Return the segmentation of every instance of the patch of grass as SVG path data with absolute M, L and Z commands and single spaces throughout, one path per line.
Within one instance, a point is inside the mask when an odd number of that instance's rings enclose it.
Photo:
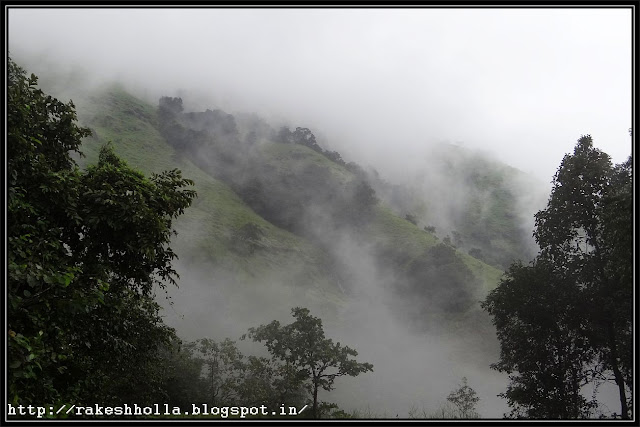
M 369 224 L 367 233 L 372 241 L 377 245 L 382 245 L 396 248 L 400 248 L 412 259 L 423 255 L 426 249 L 437 244 L 439 241 L 436 236 L 419 228 L 407 220 L 394 214 L 389 207 L 382 205 L 377 205 L 374 220 Z
M 407 257 L 407 265 L 416 258 L 422 256 L 427 249 L 439 243 L 439 239 L 433 234 L 420 229 L 405 219 L 398 217 L 386 206 L 377 206 L 375 220 L 370 224 L 368 233 L 374 243 L 397 248 L 401 248 Z M 497 285 L 503 272 L 461 251 L 457 251 L 458 255 L 466 265 L 470 268 L 472 272 L 483 284 L 482 293 L 487 293 Z
M 330 293 L 332 284 L 324 270 L 327 261 L 324 253 L 305 239 L 281 229 L 266 221 L 247 206 L 227 185 L 208 174 L 183 157 L 179 156 L 157 131 L 155 108 L 132 96 L 117 86 L 106 91 L 89 97 L 87 105 L 78 105 L 78 109 L 83 111 L 81 124 L 94 129 L 94 135 L 83 142 L 82 150 L 87 157 L 79 160 L 81 166 L 96 162 L 100 147 L 108 141 L 112 141 L 117 154 L 132 167 L 148 174 L 176 168 L 181 169 L 184 178 L 193 179 L 198 196 L 184 214 L 175 221 L 174 225 L 178 232 L 173 244 L 179 258 L 191 265 L 207 265 L 219 267 L 235 273 L 239 281 L 258 282 L 262 277 L 294 267 L 305 271 L 305 277 L 300 280 L 300 286 L 318 287 Z M 233 249 L 234 232 L 248 223 L 256 224 L 262 232 L 258 249 L 251 255 L 236 253 Z M 299 147 L 311 152 L 311 156 L 318 154 L 304 147 Z
M 114 87 L 102 93 L 88 97 L 88 105 L 78 105 L 78 109 L 83 111 L 81 123 L 94 129 L 95 135 L 87 139 L 82 147 L 87 157 L 81 161 L 81 165 L 96 161 L 100 146 L 111 139 L 117 154 L 126 160 L 129 165 L 147 174 L 179 167 L 184 177 L 194 180 L 198 195 L 193 204 L 174 224 L 178 232 L 173 244 L 176 251 L 182 261 L 194 266 L 207 266 L 232 273 L 236 281 L 244 286 L 259 286 L 262 280 L 280 273 L 294 271 L 289 278 L 278 277 L 290 285 L 306 288 L 306 298 L 314 305 L 326 307 L 326 315 L 330 316 L 346 304 L 344 296 L 330 277 L 328 256 L 309 241 L 277 227 L 263 219 L 247 206 L 231 188 L 177 154 L 158 132 L 155 108 L 132 96 L 120 88 Z M 373 221 L 364 230 L 367 240 L 373 244 L 402 249 L 406 255 L 407 263 L 423 255 L 426 249 L 439 243 L 439 238 L 394 214 L 387 206 L 377 205 Z M 326 168 L 341 182 L 345 183 L 353 179 L 353 174 L 324 156 L 306 147 L 294 144 L 266 143 L 256 147 L 267 164 L 283 173 L 294 173 L 314 164 Z M 470 256 L 459 252 L 464 262 L 483 283 L 483 291 L 487 292 L 497 285 L 502 272 Z M 253 224 L 262 230 L 254 251 L 248 255 L 234 250 L 234 233 L 247 224 Z
M 305 146 L 296 144 L 288 144 L 271 142 L 262 144 L 257 147 L 263 160 L 280 174 L 296 173 L 300 172 L 305 168 L 313 164 L 321 167 L 328 168 L 332 175 L 337 178 L 339 182 L 344 183 L 351 181 L 353 178 L 353 174 L 340 165 L 330 160 L 323 155 Z

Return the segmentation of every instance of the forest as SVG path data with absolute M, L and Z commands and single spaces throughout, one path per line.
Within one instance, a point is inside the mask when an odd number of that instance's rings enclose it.
M 430 214 L 439 200 L 424 200 L 412 189 L 385 179 L 374 169 L 343 157 L 306 126 L 276 126 L 253 114 L 229 114 L 217 108 L 188 112 L 182 97 L 161 96 L 153 106 L 116 87 L 93 95 L 93 103 L 79 109 L 43 91 L 38 79 L 9 58 L 7 96 L 7 391 L 10 419 L 41 418 L 59 419 L 172 418 L 244 418 L 365 419 L 370 418 L 483 419 L 481 386 L 462 372 L 454 384 L 431 391 L 442 397 L 438 405 L 422 408 L 407 401 L 403 414 L 394 408 L 356 409 L 348 401 L 349 383 L 393 369 L 394 359 L 374 360 L 368 347 L 390 322 L 410 336 L 450 339 L 453 350 L 462 343 L 469 359 L 508 378 L 499 398 L 508 406 L 504 419 L 633 419 L 633 373 L 633 157 L 618 165 L 586 135 L 580 135 L 574 149 L 560 160 L 545 206 L 532 217 L 534 246 L 516 218 L 517 191 L 509 185 L 516 173 L 477 156 L 462 162 L 454 150 L 444 149 L 433 158 L 451 159 L 450 168 L 473 194 L 451 220 L 449 230 L 434 226 Z M 195 312 L 215 327 L 188 331 L 166 320 L 168 311 Z M 189 291 L 191 285 L 204 299 L 222 296 L 200 312 L 197 304 L 181 306 L 179 291 Z M 164 406 L 160 414 L 104 412 L 104 407 L 121 408 L 134 403 L 140 407 Z M 597 389 L 613 386 L 617 408 L 602 409 Z M 347 330 L 359 328 L 363 318 L 373 332 L 359 340 Z M 378 323 L 372 319 L 377 310 L 390 314 Z M 259 322 L 246 313 L 263 309 Z M 33 412 L 22 410 L 31 406 L 51 409 Z M 278 300 L 280 312 L 268 307 Z

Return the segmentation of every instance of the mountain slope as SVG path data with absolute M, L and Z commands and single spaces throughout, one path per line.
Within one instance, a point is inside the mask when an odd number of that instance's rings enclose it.
M 260 286 L 269 281 L 276 281 L 303 289 L 310 302 L 318 303 L 331 313 L 343 300 L 327 268 L 328 255 L 303 238 L 273 225 L 252 211 L 226 184 L 206 173 L 169 146 L 157 130 L 157 120 L 154 108 L 116 86 L 89 98 L 90 103 L 78 104 L 82 124 L 91 127 L 95 134 L 83 143 L 82 149 L 87 157 L 80 160 L 80 165 L 95 162 L 100 145 L 111 140 L 117 153 L 131 165 L 147 174 L 175 168 L 181 169 L 184 177 L 194 180 L 198 196 L 192 206 L 174 223 L 179 234 L 174 238 L 173 246 L 180 259 L 178 272 L 187 279 L 191 270 L 206 271 L 210 287 L 231 285 L 248 287 Z M 247 225 L 254 225 L 257 236 L 242 236 Z M 244 237 L 247 242 L 240 242 Z
M 77 103 L 81 123 L 92 128 L 95 134 L 86 140 L 82 148 L 87 157 L 79 163 L 94 162 L 101 144 L 111 140 L 118 154 L 132 166 L 148 174 L 178 167 L 184 176 L 195 181 L 198 197 L 190 208 L 175 222 L 178 233 L 173 245 L 180 258 L 181 288 L 176 295 L 197 295 L 204 311 L 214 307 L 229 313 L 250 312 L 247 300 L 259 288 L 272 297 L 261 294 L 264 300 L 281 301 L 282 285 L 287 296 L 295 294 L 301 305 L 316 306 L 320 315 L 332 318 L 348 309 L 350 298 L 363 296 L 355 291 L 354 282 L 381 281 L 386 291 L 421 295 L 413 312 L 416 317 L 428 316 L 425 311 L 434 310 L 437 301 L 459 297 L 445 292 L 449 279 L 468 288 L 466 299 L 476 301 L 498 282 L 501 271 L 451 247 L 446 254 L 444 264 L 431 268 L 429 254 L 443 245 L 435 235 L 396 215 L 385 204 L 361 205 L 351 203 L 356 181 L 366 181 L 360 167 L 345 164 L 304 145 L 278 142 L 262 135 L 262 143 L 250 145 L 236 165 L 243 172 L 222 182 L 203 159 L 213 155 L 201 149 L 195 157 L 171 145 L 162 134 L 156 108 L 126 92 L 122 87 L 115 86 L 94 94 Z M 297 201 L 300 206 L 308 199 L 315 209 L 293 211 L 305 218 L 303 230 L 290 229 L 249 206 L 243 191 L 247 174 L 254 169 L 268 172 L 260 184 L 273 187 L 267 192 L 267 199 L 276 199 L 279 191 L 285 199 L 273 208 L 280 211 L 287 210 L 287 198 L 297 190 L 303 198 Z M 222 136 L 207 143 L 229 155 L 235 149 Z M 478 311 L 478 306 L 462 305 L 446 316 L 457 324 L 465 310 Z M 358 269 L 364 261 L 372 263 L 374 270 L 364 277 Z M 340 255 L 333 242 L 344 240 L 347 235 L 349 247 Z M 334 229 L 325 227 L 337 217 L 348 224 Z M 338 210 L 324 212 L 323 201 L 337 204 Z M 218 289 L 217 301 L 213 301 L 211 289 Z M 320 239 L 312 230 L 322 230 Z M 451 269 L 468 273 L 449 273 Z M 367 292 L 366 283 L 358 286 Z M 225 116 L 217 112 L 208 116 Z M 282 186 L 283 181 L 294 187 Z

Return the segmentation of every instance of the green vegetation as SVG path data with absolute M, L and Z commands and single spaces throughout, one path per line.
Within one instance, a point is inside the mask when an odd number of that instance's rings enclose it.
M 156 152 L 170 151 L 161 157 L 174 160 L 195 182 L 199 197 L 176 225 L 179 233 L 176 243 L 183 262 L 232 272 L 242 287 L 260 286 L 259 282 L 275 272 L 289 271 L 293 266 L 306 273 L 302 283 L 299 276 L 292 279 L 296 287 L 308 287 L 313 298 L 341 304 L 345 303 L 344 289 L 339 289 L 338 282 L 348 286 L 352 278 L 351 271 L 331 252 L 332 241 L 347 233 L 361 245 L 372 245 L 379 264 L 399 280 L 389 286 L 401 289 L 404 282 L 410 281 L 408 299 L 414 300 L 411 294 L 419 294 L 417 301 L 442 293 L 434 289 L 447 279 L 443 276 L 432 276 L 429 285 L 420 284 L 408 266 L 426 263 L 425 253 L 439 241 L 432 232 L 419 229 L 409 222 L 393 214 L 389 208 L 380 203 L 362 168 L 353 163 L 336 162 L 316 145 L 303 142 L 314 137 L 308 129 L 298 131 L 306 137 L 279 143 L 278 134 L 263 124 L 253 131 L 239 130 L 234 117 L 218 110 L 195 113 L 184 113 L 181 98 L 162 98 L 156 116 L 140 106 L 141 102 L 117 90 L 117 100 L 108 102 L 96 112 L 135 123 L 116 124 L 119 129 L 145 129 L 145 125 L 136 123 L 142 116 L 151 125 L 160 122 L 152 140 L 159 148 Z M 499 282 L 500 271 L 462 252 L 456 252 L 448 269 L 471 272 L 449 287 L 469 302 L 476 301 Z M 457 324 L 468 317 L 463 311 L 447 310 L 449 319 Z M 416 307 L 412 315 L 426 322 L 436 320 L 426 315 L 425 308 Z M 149 133 L 130 134 L 131 140 L 148 139 Z M 136 149 L 135 145 L 120 138 L 123 150 Z M 119 115 L 121 109 L 143 113 Z M 459 305 L 476 310 L 476 303 Z M 253 237 L 243 235 L 252 230 L 257 231 Z M 453 308 L 457 302 L 445 302 Z
M 479 416 L 476 410 L 476 406 L 479 399 L 475 390 L 468 386 L 466 377 L 463 377 L 462 384 L 459 388 L 451 392 L 447 397 L 447 401 L 451 402 L 456 407 L 461 418 L 478 418 Z
M 181 214 L 195 196 L 194 190 L 182 188 L 193 184 L 176 169 L 147 177 L 131 168 L 114 154 L 112 147 L 107 145 L 100 149 L 98 163 L 81 172 L 69 154 L 79 151 L 81 138 L 90 134 L 89 129 L 76 126 L 75 105 L 62 103 L 38 89 L 36 76 L 27 77 L 23 69 L 9 61 L 8 125 L 9 181 L 8 204 L 8 326 L 9 402 L 51 405 L 72 402 L 78 404 L 99 401 L 105 404 L 127 401 L 134 396 L 139 402 L 154 402 L 161 396 L 163 363 L 160 354 L 173 346 L 175 332 L 164 325 L 153 297 L 153 286 L 175 282 L 176 273 L 170 264 L 175 255 L 169 245 L 173 220 Z
M 611 381 L 618 386 L 621 409 L 619 416 L 625 420 L 632 416 L 633 307 L 632 182 L 631 159 L 620 165 L 612 166 L 609 156 L 594 147 L 590 136 L 582 136 L 571 154 L 565 156 L 554 178 L 553 190 L 546 209 L 536 213 L 535 237 L 542 250 L 530 265 L 513 264 L 497 288 L 492 291 L 482 305 L 492 315 L 501 345 L 501 360 L 491 367 L 510 374 L 511 381 L 504 395 L 512 409 L 511 417 L 552 418 L 589 418 L 597 406 L 597 399 L 587 400 L 581 393 L 586 383 L 597 387 L 601 382 Z
M 309 128 L 275 130 L 262 121 L 237 117 L 219 110 L 184 112 L 181 98 L 161 98 L 156 108 L 115 86 L 85 97 L 79 127 L 73 102 L 65 105 L 37 89 L 35 80 L 10 61 L 8 125 L 8 239 L 9 247 L 8 320 L 9 398 L 12 403 L 79 404 L 166 403 L 186 411 L 194 404 L 264 406 L 279 414 L 281 405 L 310 408 L 303 418 L 358 418 L 362 413 L 342 411 L 337 404 L 318 401 L 318 390 L 332 391 L 336 377 L 372 372 L 372 364 L 355 362 L 357 351 L 325 338 L 321 319 L 298 307 L 292 311 L 296 321 L 283 327 L 276 321 L 249 330 L 248 337 L 265 344 L 271 358 L 242 354 L 233 340 L 216 337 L 184 342 L 164 323 L 154 291 L 178 283 L 172 262 L 180 255 L 181 267 L 226 275 L 234 291 L 225 302 L 231 311 L 243 308 L 243 296 L 272 280 L 298 292 L 332 324 L 340 324 L 354 299 L 359 264 L 344 254 L 367 257 L 385 283 L 380 284 L 407 310 L 397 314 L 418 331 L 474 335 L 478 342 L 489 334 L 478 301 L 492 291 L 483 304 L 495 321 L 504 350 L 496 369 L 518 373 L 506 394 L 515 415 L 573 417 L 588 415 L 593 403 L 581 400 L 575 384 L 591 380 L 585 367 L 593 365 L 596 375 L 613 374 L 621 392 L 622 415 L 629 415 L 630 386 L 629 255 L 630 163 L 613 167 L 599 157 L 598 189 L 576 186 L 588 180 L 571 172 L 591 166 L 593 151 L 585 141 L 558 177 L 550 207 L 537 216 L 537 237 L 543 251 L 533 266 L 512 265 L 501 282 L 502 267 L 526 252 L 516 225 L 514 191 L 507 184 L 511 172 L 467 158 L 449 166 L 467 182 L 470 197 L 454 220 L 456 229 L 439 239 L 434 226 L 421 223 L 434 205 L 398 188 L 392 203 L 382 182 L 355 163 L 346 163 L 338 152 L 322 149 Z M 425 416 L 440 418 L 476 418 L 477 395 L 464 381 L 448 398 L 448 404 Z M 535 396 L 533 384 L 545 381 L 547 397 L 562 389 L 560 404 L 553 408 Z M 576 206 L 594 205 L 587 215 L 565 207 L 568 199 Z M 566 188 L 579 188 L 599 198 L 580 199 Z M 563 362 L 539 372 L 540 360 L 551 366 L 551 359 Z M 561 319 L 557 332 L 547 319 Z M 587 318 L 577 316 L 580 311 L 594 313 Z
M 10 402 L 15 405 L 42 404 L 58 407 L 69 402 L 80 405 L 96 402 L 112 406 L 134 401 L 141 405 L 167 400 L 180 407 L 200 401 L 200 386 L 207 383 L 206 403 L 232 400 L 237 381 L 229 382 L 227 376 L 242 367 L 241 356 L 230 340 L 218 345 L 213 341 L 204 339 L 186 346 L 182 353 L 174 330 L 164 325 L 154 298 L 154 288 L 176 283 L 177 274 L 170 263 L 177 257 L 169 245 L 175 219 L 182 214 L 196 196 L 196 191 L 182 188 L 194 184 L 176 169 L 145 177 L 116 155 L 110 142 L 100 149 L 97 164 L 88 164 L 82 171 L 71 157 L 71 152 L 79 153 L 81 138 L 91 134 L 90 129 L 77 127 L 74 105 L 62 103 L 38 90 L 36 76 L 27 78 L 23 70 L 10 60 L 9 97 L 9 237 L 9 384 Z M 250 357 L 248 381 L 254 381 L 243 389 L 244 393 L 256 393 L 255 381 L 258 375 L 273 381 L 268 361 Z M 246 224 L 239 229 L 253 252 L 264 234 L 260 228 Z M 354 374 L 360 368 L 345 359 L 335 375 Z M 324 374 L 319 384 L 329 389 L 332 381 Z M 338 346 L 334 350 L 343 356 L 355 351 Z M 321 328 L 300 333 L 323 334 Z M 203 366 L 209 369 L 204 382 L 201 377 Z M 220 385 L 216 381 L 223 377 L 227 380 Z M 142 128 L 126 128 L 134 133 Z M 111 125 L 123 131 L 110 119 Z
M 277 321 L 264 325 L 249 330 L 248 336 L 255 341 L 264 342 L 271 355 L 281 362 L 291 376 L 286 379 L 295 386 L 307 384 L 307 389 L 313 397 L 312 417 L 317 418 L 319 414 L 318 409 L 318 389 L 321 387 L 327 391 L 331 391 L 336 378 L 344 375 L 355 376 L 365 372 L 373 370 L 373 365 L 366 363 L 359 363 L 349 356 L 357 356 L 357 351 L 326 338 L 324 332 L 321 319 L 311 316 L 308 309 L 296 307 L 291 311 L 296 320 L 289 325 L 283 326 Z
M 191 207 L 175 223 L 178 234 L 173 242 L 183 264 L 201 266 L 241 273 L 240 281 L 255 282 L 277 272 L 290 270 L 291 266 L 302 267 L 306 273 L 305 280 L 301 285 L 321 289 L 325 292 L 334 293 L 333 287 L 325 270 L 327 255 L 301 237 L 274 226 L 250 209 L 228 185 L 205 172 L 186 157 L 180 155 L 166 142 L 157 129 L 158 119 L 154 108 L 132 96 L 116 86 L 92 97 L 83 116 L 94 131 L 94 136 L 83 141 L 83 150 L 90 153 L 87 157 L 106 141 L 111 140 L 118 151 L 133 166 L 147 172 L 163 170 L 175 164 L 194 181 L 198 195 Z M 239 246 L 235 237 L 252 224 L 261 230 L 260 238 L 253 241 L 251 253 L 245 253 Z M 102 117 L 110 117 L 107 121 Z

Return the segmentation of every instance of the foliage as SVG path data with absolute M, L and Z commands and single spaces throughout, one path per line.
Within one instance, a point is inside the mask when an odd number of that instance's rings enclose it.
M 424 408 L 420 409 L 416 406 L 412 404 L 408 414 L 410 419 L 474 419 L 480 417 L 476 409 L 476 406 L 479 399 L 475 390 L 468 386 L 466 377 L 463 377 L 461 385 L 447 396 L 447 402 L 441 405 L 435 411 L 430 411 Z
M 240 353 L 235 344 L 235 342 L 228 338 L 219 343 L 208 338 L 204 338 L 196 341 L 193 347 L 194 355 L 195 359 L 198 360 L 204 369 L 203 375 L 206 381 L 206 386 L 208 401 L 212 406 L 236 405 L 240 404 L 238 387 L 244 376 L 245 366 L 243 360 L 244 356 Z
M 175 255 L 168 245 L 172 231 L 172 220 L 181 214 L 195 196 L 195 192 L 181 188 L 193 184 L 176 170 L 146 178 L 130 168 L 116 156 L 110 146 L 102 148 L 98 164 L 81 172 L 71 157 L 71 152 L 78 152 L 82 138 L 90 134 L 89 129 L 77 127 L 74 103 L 64 104 L 39 90 L 35 75 L 27 78 L 24 71 L 10 59 L 8 98 L 8 250 L 8 363 L 9 400 L 14 403 L 102 402 L 106 404 L 129 399 L 134 394 L 140 403 L 161 399 L 162 372 L 158 370 L 160 354 L 172 346 L 175 333 L 161 322 L 158 305 L 153 301 L 153 286 L 173 283 L 176 274 L 170 264 Z
M 406 220 L 417 226 L 418 222 L 416 216 L 412 214 L 406 214 L 405 216 L 405 220 Z
M 532 266 L 513 264 L 499 285 L 487 298 L 483 305 L 494 318 L 501 347 L 501 361 L 491 367 L 510 374 L 511 383 L 503 395 L 513 409 L 511 417 L 548 418 L 563 419 L 589 416 L 591 405 L 580 395 L 580 390 L 587 380 L 586 369 L 593 360 L 593 354 L 589 349 L 586 341 L 568 323 L 573 322 L 577 312 L 567 310 L 572 304 L 573 292 L 570 284 L 558 277 L 552 264 L 540 259 Z
M 460 414 L 461 418 L 478 418 L 479 414 L 477 413 L 476 406 L 479 399 L 475 390 L 468 386 L 466 377 L 463 377 L 461 385 L 447 396 L 447 401 L 451 402 L 456 407 Z
M 511 416 L 555 418 L 581 418 L 590 416 L 597 402 L 587 400 L 579 393 L 584 384 L 607 381 L 610 372 L 619 389 L 622 418 L 629 417 L 632 368 L 632 260 L 631 224 L 632 202 L 630 161 L 613 168 L 608 156 L 593 147 L 591 136 L 582 136 L 571 155 L 566 155 L 554 178 L 553 190 L 546 209 L 537 213 L 535 236 L 541 250 L 535 261 L 529 267 L 513 264 L 499 286 L 489 294 L 482 306 L 493 316 L 501 344 L 501 360 L 492 367 L 512 374 L 510 386 L 504 395 L 513 409 Z
M 326 338 L 324 332 L 321 319 L 311 316 L 309 309 L 297 307 L 292 309 L 292 314 L 296 320 L 291 324 L 283 326 L 277 321 L 254 328 L 249 329 L 248 336 L 258 342 L 263 342 L 273 357 L 283 362 L 285 367 L 291 370 L 294 377 L 304 382 L 308 389 L 313 395 L 313 407 L 312 414 L 314 418 L 319 418 L 318 393 L 319 387 L 331 392 L 336 378 L 344 375 L 355 376 L 365 372 L 373 370 L 373 365 L 366 363 L 360 363 L 349 356 L 357 357 L 357 351 Z
M 441 243 L 424 251 L 423 255 L 410 263 L 407 269 L 408 288 L 415 299 L 420 299 L 422 308 L 428 311 L 439 310 L 450 313 L 463 312 L 471 307 L 476 301 L 476 291 L 479 286 L 471 271 L 460 258 L 451 246 Z
M 196 357 L 196 343 L 192 342 L 186 343 L 182 343 L 177 339 L 172 347 L 172 351 L 167 351 L 162 353 L 163 360 L 161 366 L 166 370 L 163 387 L 166 391 L 166 402 L 171 408 L 176 407 L 181 408 L 182 412 L 191 410 L 193 404 L 197 404 L 210 403 L 206 392 L 207 384 L 206 379 L 202 377 L 203 369 L 203 362 L 201 358 Z

